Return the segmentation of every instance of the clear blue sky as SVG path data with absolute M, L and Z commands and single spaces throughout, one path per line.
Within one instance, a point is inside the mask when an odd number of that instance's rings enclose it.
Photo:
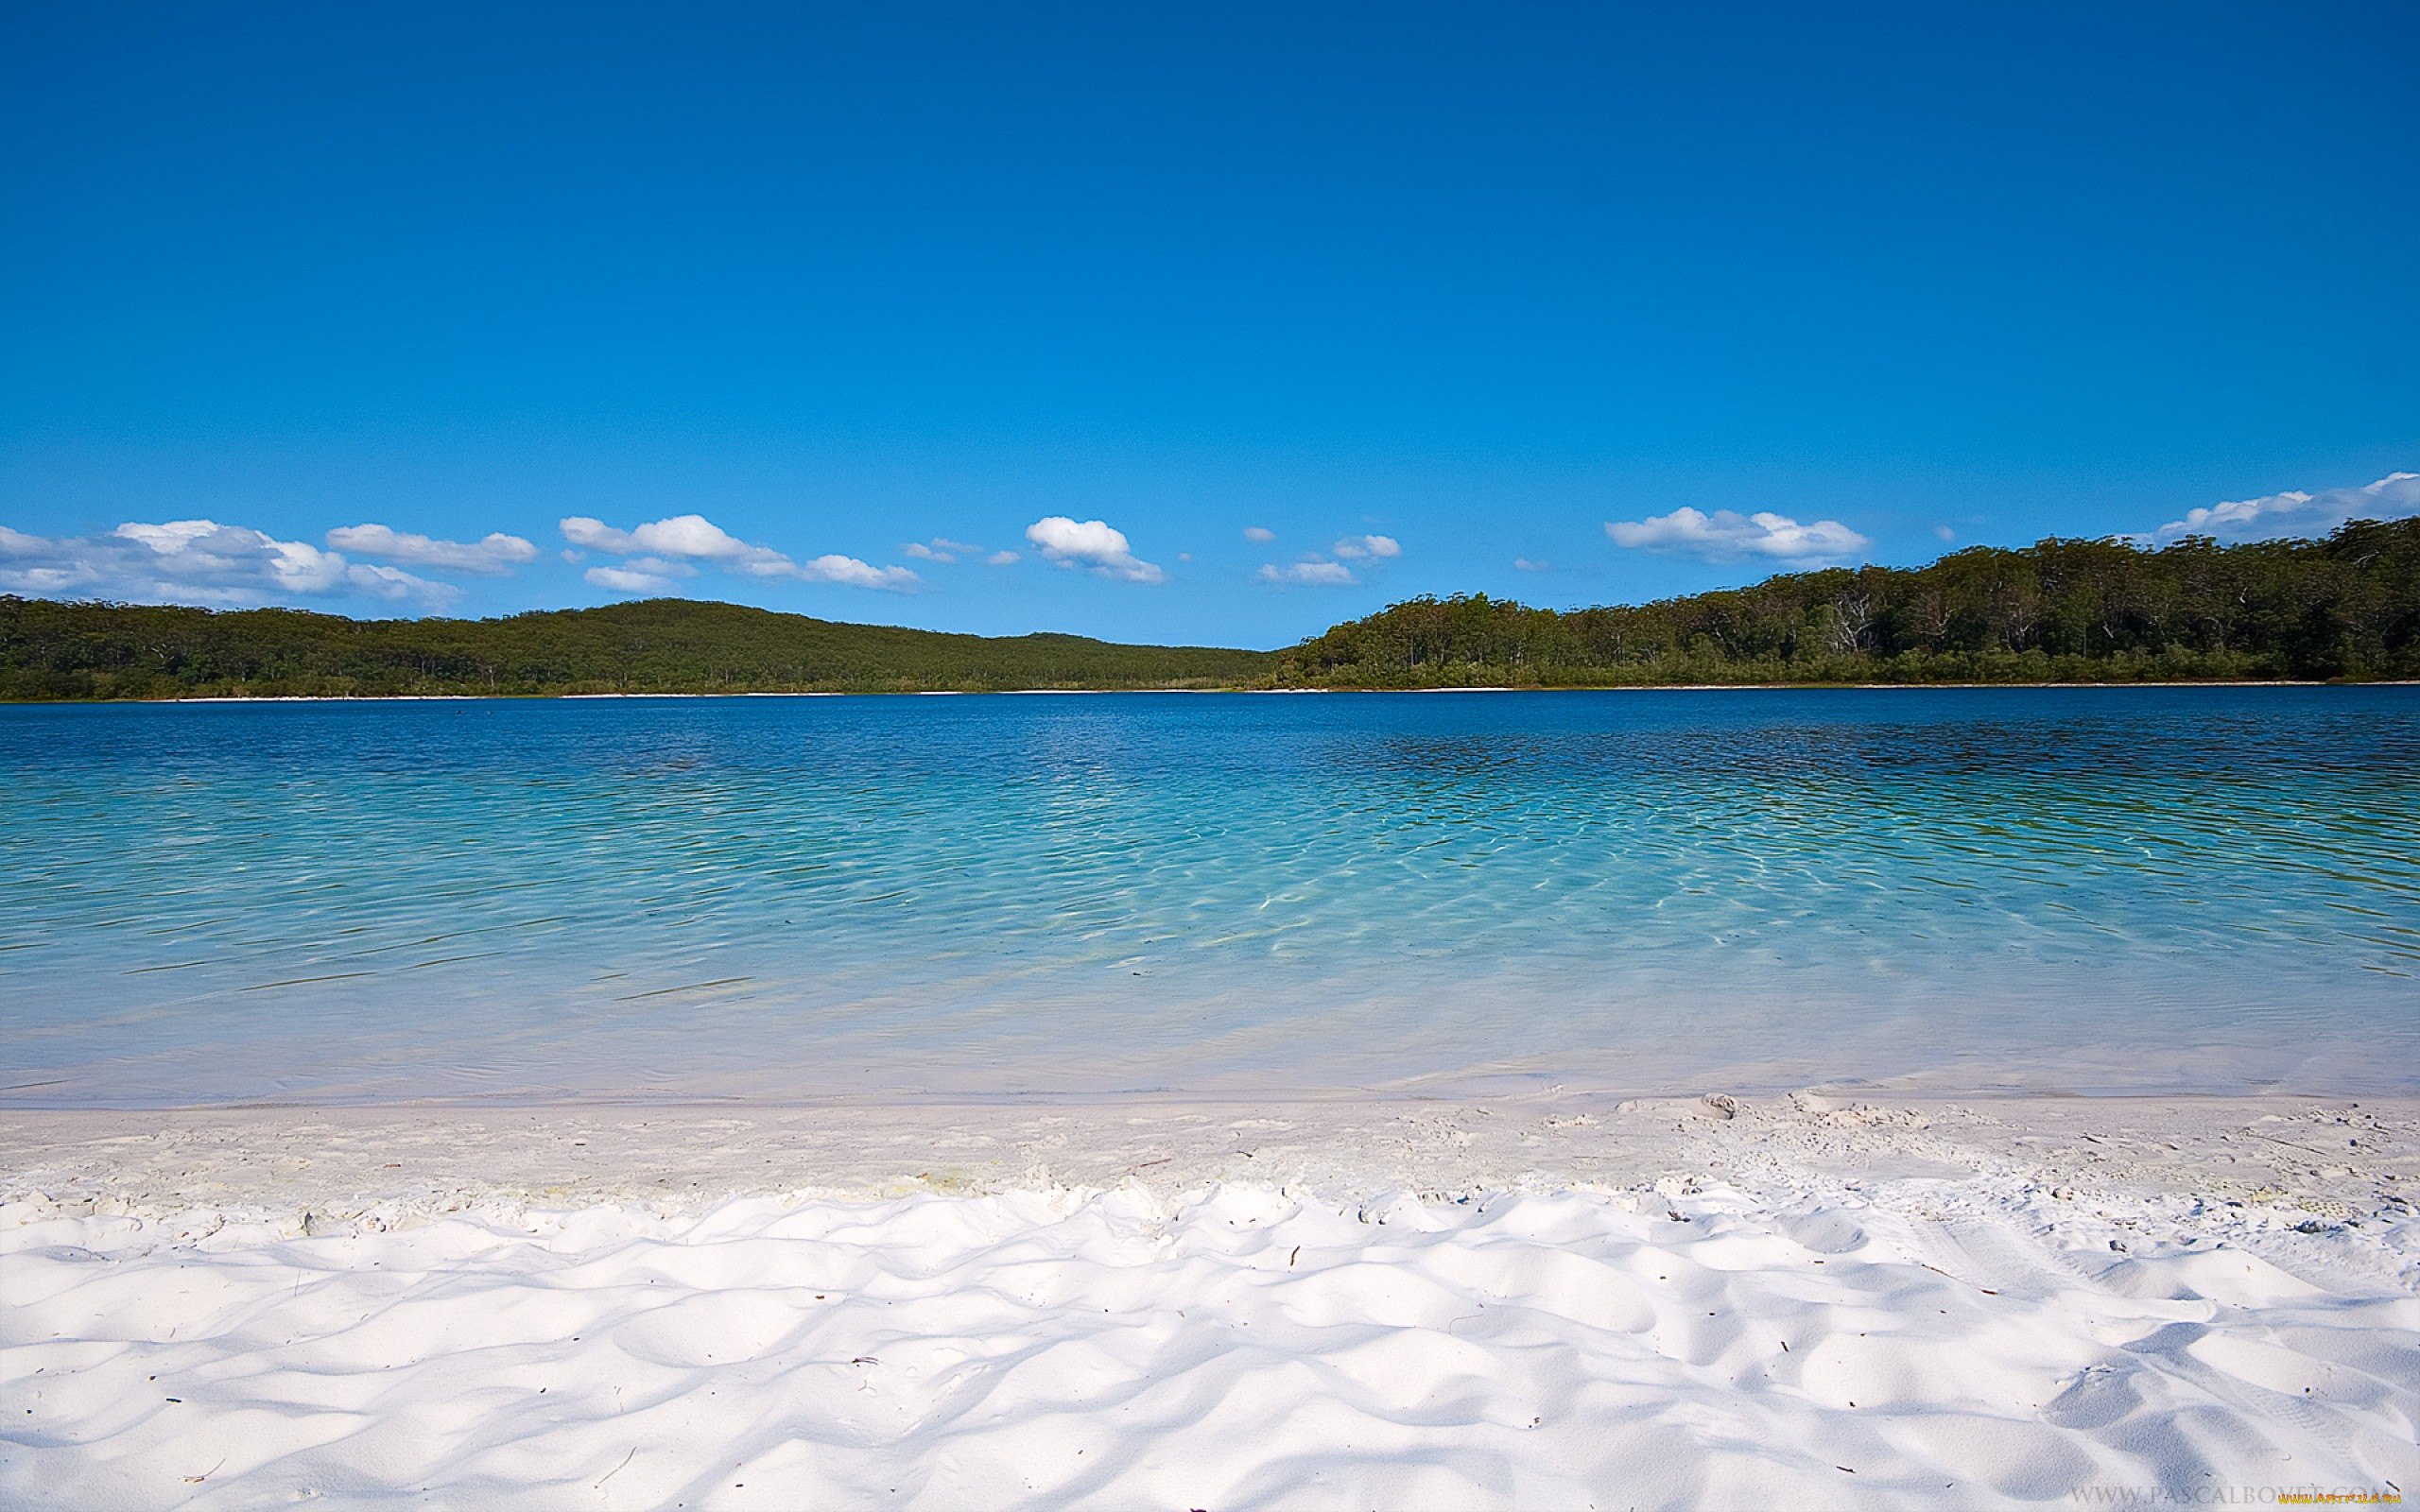
M 2220 532 L 2323 531 L 2344 513 L 2416 511 L 2420 469 L 2420 6 L 1453 7 L 11 6 L 0 48 L 0 587 L 56 594 L 301 603 L 353 613 L 489 613 L 672 590 L 836 617 L 1002 633 L 1049 627 L 1132 639 L 1277 644 L 1414 593 L 1480 591 L 1558 605 L 1638 599 L 1833 560 L 1921 561 L 1955 545 L 2157 530 L 2221 505 Z

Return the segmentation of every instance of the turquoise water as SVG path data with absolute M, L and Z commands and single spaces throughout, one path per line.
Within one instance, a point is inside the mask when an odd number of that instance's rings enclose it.
M 1877 1082 L 1959 1089 L 2398 1091 L 2420 1079 L 2420 688 L 2195 688 L 1300 696 L 1134 696 L 267 704 L 0 708 L 0 1036 L 8 1102 L 39 1105 L 465 1097 L 790 1097 L 864 1091 L 993 1094 L 1569 1086 L 1641 1091 Z

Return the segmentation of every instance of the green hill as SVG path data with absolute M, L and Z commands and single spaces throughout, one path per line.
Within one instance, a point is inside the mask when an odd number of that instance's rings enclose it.
M 1124 645 L 1058 633 L 994 638 L 831 622 L 728 604 L 665 599 L 485 620 L 356 620 L 288 610 L 224 610 L 0 598 L 0 699 L 162 697 L 223 695 L 549 695 L 617 692 L 768 692 L 1217 687 L 1265 678 L 1274 662 L 1269 653 L 1214 648 Z
M 2114 541 L 2046 541 L 2027 549 L 1970 548 L 1914 570 L 1869 567 L 1777 576 L 1754 586 L 1631 606 L 1556 611 L 1478 596 L 1414 600 L 1335 627 L 1280 654 L 1279 681 L 1306 687 L 1604 686 L 1704 683 L 1980 682 L 2420 678 L 2420 520 L 2348 523 L 2325 541 L 2277 541 L 2224 546 L 2195 537 L 2152 552 Z
M 1915 569 L 1868 567 L 1776 576 L 1752 587 L 1627 606 L 1557 611 L 1478 596 L 1413 599 L 1278 651 L 1129 645 L 1055 634 L 993 638 L 838 623 L 718 603 L 660 600 L 487 620 L 355 620 L 283 609 L 235 611 L 0 598 L 0 698 L 25 700 L 230 695 L 549 695 L 599 692 L 758 692 L 1253 687 L 1409 688 L 1497 685 L 1561 687 L 1719 683 L 1973 682 L 2420 678 L 2420 520 L 2349 523 L 2325 540 L 2222 545 L 2196 537 L 2152 552 L 2112 541 L 2047 541 L 2026 549 L 1972 548 Z

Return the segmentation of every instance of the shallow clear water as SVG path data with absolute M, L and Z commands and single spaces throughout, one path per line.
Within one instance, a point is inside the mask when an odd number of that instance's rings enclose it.
M 2195 688 L 1305 696 L 1142 696 L 274 704 L 0 708 L 0 1045 L 9 1103 L 127 1105 L 266 1098 L 806 1095 L 899 1090 L 953 1094 L 1548 1085 L 1649 1090 L 1873 1081 L 1961 1088 L 2403 1090 L 2420 1078 L 2420 688 Z

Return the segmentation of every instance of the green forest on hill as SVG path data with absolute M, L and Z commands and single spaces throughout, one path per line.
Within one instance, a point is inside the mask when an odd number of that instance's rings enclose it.
M 356 620 L 285 609 L 231 611 L 30 600 L 0 597 L 0 699 L 41 699 L 229 696 L 555 695 L 583 693 L 894 692 L 938 690 L 1225 687 L 1265 677 L 1271 660 L 1266 653 L 1211 648 L 1125 645 L 1058 633 L 994 638 L 832 622 L 722 603 L 664 599 L 484 620 Z
M 989 691 L 1009 689 L 1570 687 L 1713 683 L 1894 683 L 2420 678 L 2420 520 L 2349 523 L 2325 539 L 2222 545 L 2199 537 L 2150 551 L 2115 541 L 2047 541 L 2026 549 L 1970 548 L 1914 570 L 1868 566 L 1777 576 L 1754 586 L 1635 605 L 1553 611 L 1478 595 L 1404 602 L 1278 652 L 1119 644 L 1063 634 L 992 638 L 838 623 L 720 603 L 661 600 L 480 620 L 357 620 L 284 609 L 233 611 L 0 597 L 0 700 L 321 695 Z
M 1279 682 L 1307 687 L 1611 686 L 1690 683 L 1872 683 L 2381 679 L 2420 678 L 2420 519 L 2346 524 L 2325 541 L 2281 541 L 2221 546 L 2203 537 L 2147 551 L 2118 541 L 2047 541 L 2025 549 L 1970 548 L 1914 570 L 1868 566 L 1777 576 L 1754 586 L 1635 605 L 1556 611 L 1478 596 L 1414 600 L 1331 629 L 1282 653 Z

